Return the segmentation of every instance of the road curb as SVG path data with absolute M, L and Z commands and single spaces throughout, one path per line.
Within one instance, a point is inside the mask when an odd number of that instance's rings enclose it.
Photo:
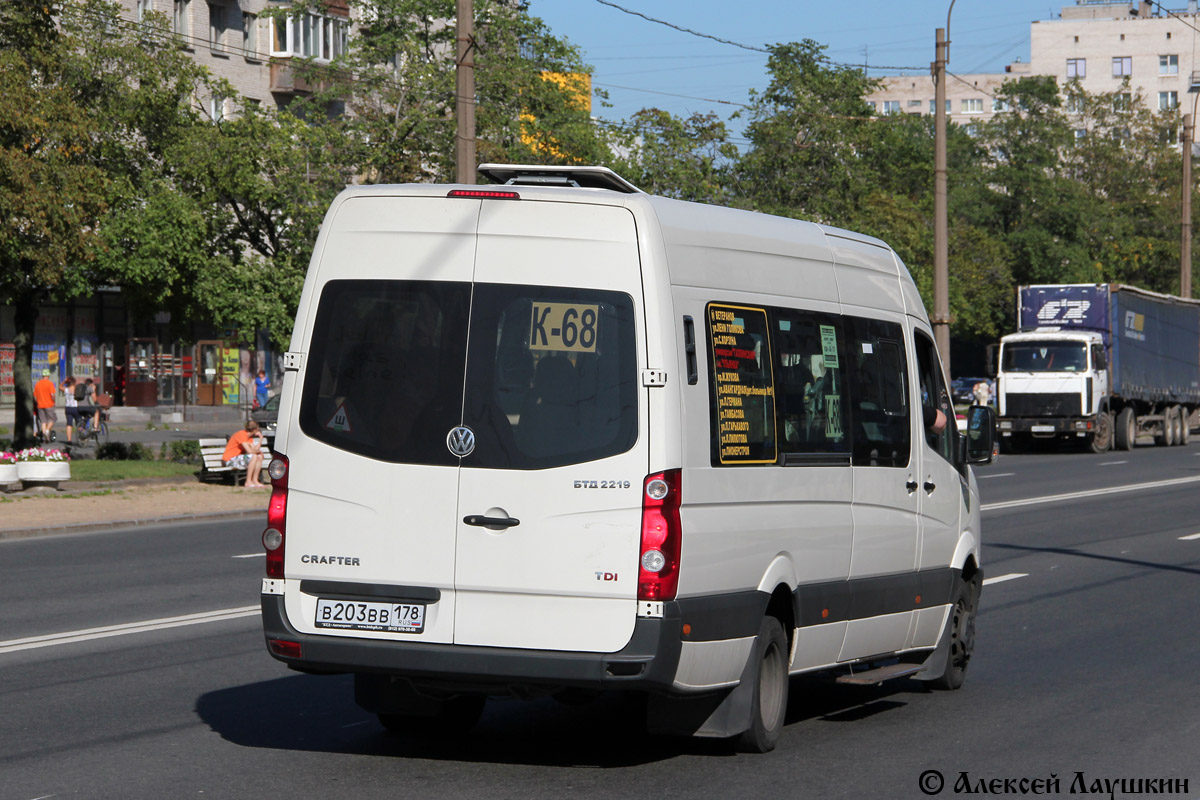
M 79 523 L 28 529 L 0 530 L 0 541 L 115 530 L 193 522 L 208 522 L 231 521 L 256 518 L 262 518 L 265 524 L 266 511 L 262 509 L 250 509 L 241 511 L 201 513 L 142 519 Z

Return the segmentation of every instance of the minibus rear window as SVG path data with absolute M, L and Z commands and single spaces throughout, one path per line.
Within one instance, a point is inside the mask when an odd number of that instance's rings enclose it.
M 624 293 L 557 287 L 439 282 L 369 281 L 329 281 L 321 295 L 306 370 L 299 424 L 306 434 L 338 448 L 388 462 L 501 469 L 537 469 L 590 461 L 630 450 L 637 438 L 637 366 L 632 298 Z M 450 451 L 448 435 L 462 424 L 474 433 L 474 449 L 461 459 Z
M 537 469 L 591 461 L 628 451 L 637 439 L 637 368 L 632 298 L 625 293 L 561 287 L 477 284 L 473 301 L 464 424 L 476 432 L 476 451 L 461 463 L 468 468 Z
M 466 283 L 369 280 L 327 282 L 321 295 L 306 370 L 300 414 L 301 429 L 309 436 L 344 450 L 387 461 L 431 465 L 458 465 L 458 460 L 448 449 L 444 437 L 460 422 L 471 285 Z

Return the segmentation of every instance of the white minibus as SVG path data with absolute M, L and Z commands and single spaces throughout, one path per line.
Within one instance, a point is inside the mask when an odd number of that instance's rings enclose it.
M 316 243 L 287 354 L 273 462 L 262 613 L 268 649 L 275 658 L 304 673 L 353 673 L 356 701 L 393 731 L 460 731 L 475 723 L 489 696 L 580 698 L 609 689 L 638 693 L 651 731 L 731 738 L 745 751 L 773 749 L 785 718 L 790 675 L 828 669 L 844 682 L 869 683 L 906 675 L 956 689 L 971 657 L 981 583 L 979 498 L 970 465 L 991 460 L 994 419 L 990 409 L 972 408 L 963 434 L 958 431 L 929 322 L 913 280 L 893 249 L 880 240 L 825 225 L 651 196 L 604 168 L 485 165 L 479 169 L 495 185 L 382 185 L 349 187 L 332 202 Z

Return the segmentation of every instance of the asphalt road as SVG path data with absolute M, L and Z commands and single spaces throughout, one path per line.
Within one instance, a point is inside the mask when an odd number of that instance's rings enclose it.
M 705 797 L 922 798 L 941 773 L 947 798 L 964 774 L 978 794 L 981 781 L 1052 781 L 1045 794 L 1068 796 L 1081 772 L 1088 795 L 1105 779 L 1188 779 L 1188 797 L 1200 797 L 1200 645 L 1194 632 L 1200 606 L 1200 536 L 1200 467 L 1200 441 L 1193 446 L 1097 456 L 1083 453 L 1006 456 L 979 471 L 984 500 L 986 585 L 978 625 L 978 645 L 965 688 L 937 694 L 910 680 L 862 690 L 812 678 L 794 678 L 787 726 L 776 752 L 763 756 L 735 755 L 721 742 L 646 738 L 638 734 L 635 711 L 618 697 L 572 708 L 550 701 L 492 701 L 476 733 L 452 743 L 389 735 L 353 704 L 350 679 L 291 674 L 265 653 L 255 610 L 262 566 L 256 521 L 0 542 L 0 798 L 415 798 Z M 29 649 L 14 650 L 13 640 L 90 630 L 77 638 L 33 641 Z M 94 628 L 152 621 L 132 632 Z M 1032 503 L 1024 501 L 1075 492 L 1091 494 Z M 225 616 L 177 619 L 219 611 Z

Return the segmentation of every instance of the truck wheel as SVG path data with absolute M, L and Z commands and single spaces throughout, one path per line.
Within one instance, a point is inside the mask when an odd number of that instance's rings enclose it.
M 1111 415 L 1108 411 L 1104 411 L 1098 416 L 1096 429 L 1090 440 L 1090 447 L 1093 452 L 1099 454 L 1104 453 L 1111 449 L 1112 443 L 1113 424 Z
M 776 618 L 767 616 L 762 620 L 752 655 L 757 666 L 751 679 L 754 681 L 750 728 L 738 736 L 737 749 L 744 752 L 766 753 L 775 748 L 786 716 L 789 683 L 788 668 L 788 644 L 782 625 Z
M 1173 436 L 1173 445 L 1179 446 L 1185 444 L 1183 436 L 1185 426 L 1183 409 L 1179 406 L 1172 406 L 1171 413 Z
M 1186 408 L 1180 407 L 1180 445 L 1186 445 L 1189 443 L 1191 434 L 1190 421 L 1190 416 Z
M 1117 416 L 1114 434 L 1115 444 L 1117 449 L 1128 451 L 1133 449 L 1136 442 L 1136 417 L 1131 407 L 1125 407 Z
M 950 636 L 944 671 L 940 677 L 930 681 L 930 686 L 935 689 L 950 690 L 957 690 L 963 685 L 975 642 L 975 625 L 977 593 L 974 583 L 966 580 L 960 580 L 956 589 L 946 629 L 942 636 Z
M 1174 443 L 1174 438 L 1173 415 L 1169 407 L 1162 410 L 1162 419 L 1159 427 L 1159 431 L 1155 434 L 1155 442 L 1156 446 L 1172 446 Z

